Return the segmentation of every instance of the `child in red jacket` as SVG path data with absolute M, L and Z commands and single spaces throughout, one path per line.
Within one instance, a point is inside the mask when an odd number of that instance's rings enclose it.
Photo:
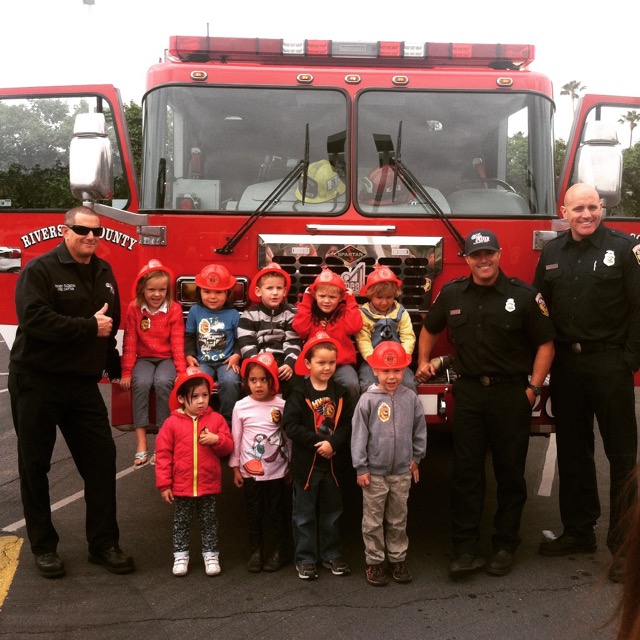
M 218 526 L 215 495 L 221 492 L 221 458 L 231 453 L 233 449 L 233 440 L 225 419 L 209 407 L 209 400 L 213 382 L 212 378 L 196 367 L 189 367 L 177 380 L 168 402 L 172 412 L 160 430 L 156 442 L 156 484 L 164 501 L 175 506 L 173 536 L 174 563 L 173 576 L 185 576 L 188 570 L 190 529 L 193 511 L 197 510 L 201 534 L 203 557 L 207 576 L 220 574 L 218 543 Z
M 172 271 L 163 265 L 159 260 L 153 259 L 140 270 L 132 288 L 133 299 L 127 309 L 124 331 L 121 386 L 125 390 L 132 389 L 133 421 L 137 438 L 137 447 L 134 459 L 134 469 L 141 469 L 149 460 L 147 441 L 147 428 L 149 424 L 149 393 L 152 387 L 155 391 L 156 403 L 156 424 L 160 428 L 169 415 L 168 401 L 176 375 L 184 372 L 186 367 L 184 348 L 184 322 L 180 305 L 173 300 L 172 291 L 174 277 Z
M 323 331 L 336 341 L 340 346 L 334 380 L 347 389 L 353 406 L 357 404 L 360 393 L 360 385 L 356 369 L 357 357 L 353 336 L 362 328 L 363 320 L 355 297 L 338 274 L 325 267 L 305 292 L 297 306 L 297 311 L 292 324 L 293 328 L 304 341 L 316 335 L 319 331 Z

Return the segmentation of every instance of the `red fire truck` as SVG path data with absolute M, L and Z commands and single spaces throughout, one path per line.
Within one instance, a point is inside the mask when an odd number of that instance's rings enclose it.
M 606 204 L 609 224 L 633 234 L 640 232 L 638 195 L 623 189 L 625 183 L 621 120 L 624 113 L 639 107 L 639 98 L 586 96 L 579 103 L 562 170 L 554 168 L 553 94 L 550 79 L 529 69 L 534 59 L 533 45 L 384 42 L 294 41 L 173 36 L 163 61 L 149 69 L 143 105 L 144 118 L 141 178 L 139 189 L 119 93 L 109 86 L 0 89 L 0 256 L 6 255 L 9 267 L 0 274 L 0 329 L 9 346 L 15 333 L 14 289 L 19 267 L 60 242 L 61 212 L 81 200 L 96 201 L 105 229 L 99 252 L 113 265 L 125 300 L 139 266 L 155 256 L 175 271 L 177 298 L 186 313 L 194 301 L 194 276 L 208 263 L 222 263 L 237 277 L 236 306 L 242 310 L 248 303 L 247 287 L 254 272 L 274 260 L 291 274 L 290 301 L 294 303 L 325 264 L 340 274 L 356 295 L 376 263 L 388 265 L 403 281 L 402 305 L 411 313 L 418 334 L 424 313 L 444 282 L 469 272 L 461 254 L 463 237 L 477 227 L 494 229 L 503 244 L 501 265 L 506 273 L 531 281 L 540 248 L 562 228 L 557 205 L 570 183 L 583 180 L 597 186 Z M 451 418 L 453 369 L 444 365 L 440 378 L 419 388 L 428 424 L 446 424 Z M 544 432 L 552 424 L 546 393 L 533 411 L 532 431 Z M 446 356 L 454 351 L 443 334 L 436 355 Z M 74 193 L 62 196 L 53 187 L 70 179 Z M 77 114 L 72 150 L 71 177 L 66 159 Z M 113 424 L 127 420 L 114 402 Z

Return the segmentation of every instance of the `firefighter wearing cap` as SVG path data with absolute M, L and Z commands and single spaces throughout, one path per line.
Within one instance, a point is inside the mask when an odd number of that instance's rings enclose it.
M 559 556 L 577 552 L 590 552 L 596 549 L 595 524 L 601 515 L 593 453 L 593 418 L 595 413 L 610 466 L 610 516 L 607 545 L 613 554 L 619 550 L 623 535 L 620 519 L 628 504 L 634 501 L 635 495 L 624 491 L 625 480 L 636 465 L 637 439 L 633 374 L 640 366 L 640 246 L 637 239 L 601 224 L 603 209 L 597 190 L 588 185 L 576 184 L 567 191 L 562 211 L 570 229 L 544 246 L 536 271 L 534 284 L 545 296 L 557 332 L 556 353 L 551 373 L 550 389 L 555 419 L 560 487 L 560 510 L 564 531 L 556 540 L 542 542 L 539 551 L 544 555 Z M 622 578 L 624 564 L 619 560 L 608 575 L 616 581 Z
M 240 355 L 236 340 L 240 315 L 233 305 L 233 291 L 237 280 L 223 265 L 211 264 L 204 267 L 195 278 L 197 303 L 192 306 L 187 317 L 185 336 L 185 352 L 189 366 L 198 366 L 204 372 L 212 376 L 218 385 L 219 410 L 229 425 L 231 425 L 233 407 L 240 396 L 241 379 L 240 374 Z
M 439 334 L 448 327 L 456 348 L 454 368 L 459 376 L 454 385 L 455 408 L 453 423 L 454 460 L 451 497 L 452 535 L 455 557 L 449 567 L 449 574 L 454 580 L 486 565 L 480 551 L 480 531 L 485 489 L 485 461 L 487 446 L 491 449 L 497 485 L 497 510 L 494 518 L 493 555 L 485 569 L 492 575 L 505 575 L 511 570 L 513 555 L 520 542 L 519 531 L 522 511 L 526 500 L 525 464 L 529 440 L 531 409 L 549 370 L 553 356 L 554 329 L 541 296 L 529 285 L 515 278 L 508 278 L 500 268 L 500 246 L 494 232 L 482 229 L 468 235 L 465 242 L 465 259 L 471 271 L 470 276 L 457 279 L 445 285 L 426 316 L 419 340 L 418 380 L 426 381 L 437 373 L 429 360 Z
M 293 328 L 304 341 L 319 331 L 324 331 L 339 343 L 340 350 L 334 379 L 348 389 L 354 406 L 359 399 L 360 391 L 358 376 L 356 369 L 357 356 L 352 337 L 362 328 L 362 317 L 354 295 L 347 289 L 343 279 L 337 274 L 325 267 L 305 292 L 297 306 L 297 311 L 293 321 Z
M 255 304 L 243 312 L 239 321 L 237 337 L 242 359 L 252 357 L 262 352 L 270 352 L 278 364 L 278 375 L 284 398 L 288 395 L 294 381 L 294 367 L 301 348 L 301 339 L 292 327 L 295 310 L 287 301 L 287 294 L 291 286 L 291 277 L 278 263 L 270 263 L 254 275 L 249 287 L 249 297 Z
M 416 340 L 410 315 L 396 299 L 400 296 L 402 283 L 389 267 L 377 263 L 373 271 L 369 274 L 365 285 L 360 291 L 360 295 L 369 298 L 360 308 L 362 316 L 362 329 L 356 334 L 355 339 L 359 351 L 363 359 L 359 369 L 360 392 L 364 393 L 376 380 L 372 368 L 367 361 L 374 349 L 381 341 L 390 340 L 400 343 L 409 356 L 413 353 Z M 407 366 L 403 375 L 403 384 L 414 391 L 417 391 L 415 378 L 411 369 Z

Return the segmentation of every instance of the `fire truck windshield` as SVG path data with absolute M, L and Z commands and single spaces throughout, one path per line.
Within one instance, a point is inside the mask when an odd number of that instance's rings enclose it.
M 152 90 L 145 99 L 146 130 L 141 205 L 142 210 L 186 210 L 255 212 L 305 155 L 305 129 L 309 127 L 309 168 L 304 199 L 300 184 L 295 184 L 268 207 L 270 213 L 335 217 L 351 206 L 367 217 L 413 216 L 433 217 L 433 208 L 388 169 L 396 152 L 398 130 L 402 122 L 402 161 L 446 215 L 507 217 L 536 214 L 555 215 L 551 101 L 541 94 L 510 91 L 452 91 L 397 88 L 391 90 L 363 89 L 352 98 L 344 91 L 332 88 L 239 86 L 171 85 Z

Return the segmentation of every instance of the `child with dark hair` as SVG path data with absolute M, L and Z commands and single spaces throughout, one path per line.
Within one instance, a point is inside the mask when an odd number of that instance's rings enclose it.
M 271 353 L 261 353 L 242 362 L 242 377 L 249 394 L 237 403 L 233 411 L 232 430 L 234 442 L 234 450 L 229 459 L 229 465 L 234 471 L 234 484 L 243 490 L 247 512 L 251 554 L 247 567 L 248 571 L 255 573 L 262 571 L 273 572 L 278 570 L 286 563 L 289 526 L 287 515 L 286 485 L 288 481 L 290 442 L 285 436 L 281 426 L 284 401 L 277 393 L 279 389 L 277 364 Z M 265 515 L 269 527 L 275 530 L 275 549 L 265 561 L 264 551 L 264 531 Z
M 195 367 L 190 367 L 177 379 L 169 401 L 172 412 L 160 431 L 156 443 L 156 484 L 163 500 L 174 507 L 173 545 L 174 555 L 173 575 L 180 577 L 188 573 L 190 529 L 193 513 L 197 511 L 201 534 L 202 548 L 206 574 L 212 576 L 220 574 L 218 539 L 218 521 L 216 511 L 216 494 L 221 493 L 221 458 L 230 454 L 233 449 L 233 442 L 228 426 L 220 414 L 213 411 L 209 405 L 210 394 L 213 383 L 212 377 Z
M 240 355 L 236 343 L 236 335 L 240 316 L 238 311 L 233 307 L 233 290 L 237 280 L 223 265 L 211 264 L 203 268 L 195 278 L 197 303 L 190 308 L 186 323 L 185 344 L 186 361 L 189 366 L 198 366 L 202 371 L 211 375 L 218 385 L 218 395 L 220 412 L 230 427 L 233 408 L 240 395 Z
M 305 292 L 297 306 L 297 312 L 293 320 L 293 328 L 304 341 L 319 331 L 324 331 L 339 343 L 340 349 L 334 380 L 348 389 L 353 406 L 357 403 L 360 393 L 358 374 L 356 370 L 357 354 L 352 338 L 362 327 L 362 317 L 354 295 L 347 288 L 342 277 L 325 267 Z
M 320 332 L 306 343 L 296 365 L 296 373 L 305 377 L 289 396 L 284 409 L 283 427 L 292 444 L 291 468 L 293 477 L 293 526 L 296 570 L 300 579 L 314 579 L 318 577 L 317 564 L 318 560 L 336 576 L 349 575 L 350 569 L 343 557 L 339 528 L 339 522 L 343 509 L 343 501 L 334 466 L 334 457 L 348 457 L 353 408 L 347 390 L 332 379 L 340 352 L 337 341 L 324 332 Z

